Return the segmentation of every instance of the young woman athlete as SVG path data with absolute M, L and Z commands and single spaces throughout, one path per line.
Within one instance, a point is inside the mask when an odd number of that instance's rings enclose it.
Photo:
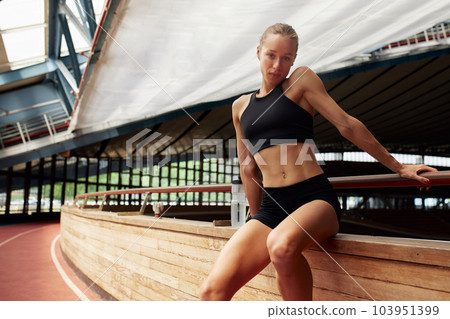
M 286 79 L 295 59 L 298 46 L 298 36 L 291 26 L 284 24 L 276 24 L 269 27 L 262 35 L 257 51 L 262 77 L 261 88 L 253 94 L 240 96 L 232 105 L 232 114 L 236 133 L 240 172 L 248 202 L 251 219 L 235 233 L 222 250 L 208 277 L 200 289 L 200 300 L 230 300 L 237 291 L 271 262 L 275 267 L 278 287 L 283 300 L 312 300 L 312 275 L 309 265 L 302 252 L 313 244 L 322 242 L 339 231 L 340 205 L 336 195 L 313 154 L 304 150 L 312 149 L 313 127 L 312 122 L 315 111 L 320 113 L 335 126 L 344 137 L 369 154 L 401 177 L 417 180 L 426 186 L 431 182 L 417 173 L 437 170 L 425 165 L 404 165 L 395 160 L 360 121 L 344 112 L 327 93 L 319 77 L 307 67 L 299 67 Z

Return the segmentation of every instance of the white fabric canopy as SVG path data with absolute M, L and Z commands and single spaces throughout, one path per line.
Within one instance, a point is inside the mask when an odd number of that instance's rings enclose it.
M 294 68 L 305 64 L 317 72 L 333 69 L 333 65 L 384 44 L 412 35 L 448 18 L 450 14 L 450 0 L 444 0 L 277 0 L 231 0 L 223 1 L 199 0 L 122 0 L 120 4 L 99 58 L 87 83 L 70 124 L 70 131 L 81 129 L 98 131 L 151 117 L 182 108 L 189 112 L 189 106 L 201 103 L 226 99 L 258 88 L 261 80 L 256 51 L 260 36 L 267 26 L 277 22 L 289 23 L 295 28 L 300 38 L 299 50 Z

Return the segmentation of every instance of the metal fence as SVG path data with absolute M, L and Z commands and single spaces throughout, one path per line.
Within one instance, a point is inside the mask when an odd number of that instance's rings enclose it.
M 12 118 L 15 115 L 19 113 L 50 106 L 56 104 L 53 109 L 42 112 L 38 110 L 38 114 L 33 115 L 26 117 L 0 125 L 0 144 L 1 148 L 20 143 L 26 143 L 30 140 L 44 136 L 52 135 L 59 131 L 67 128 L 69 123 L 70 117 L 66 109 L 59 99 L 37 104 L 16 110 L 10 111 L 4 115 Z

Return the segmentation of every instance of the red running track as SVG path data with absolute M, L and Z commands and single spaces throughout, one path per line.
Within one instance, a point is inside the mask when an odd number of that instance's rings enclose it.
M 0 301 L 65 301 L 88 300 L 102 300 L 99 296 L 88 287 L 75 273 L 63 258 L 59 243 L 60 226 L 59 222 L 38 222 L 31 223 L 0 226 Z

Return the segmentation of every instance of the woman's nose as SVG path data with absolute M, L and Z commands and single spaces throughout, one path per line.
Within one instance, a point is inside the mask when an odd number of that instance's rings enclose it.
M 275 69 L 278 69 L 280 65 L 280 60 L 279 59 L 275 59 L 273 66 Z

